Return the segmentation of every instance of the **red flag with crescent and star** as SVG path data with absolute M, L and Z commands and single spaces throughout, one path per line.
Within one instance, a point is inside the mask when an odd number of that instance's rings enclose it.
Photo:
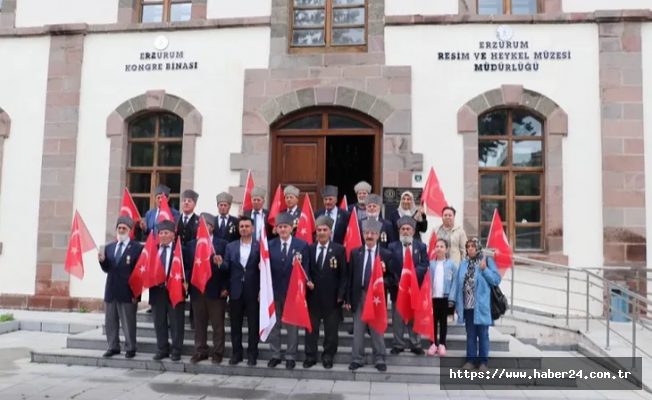
M 354 207 L 349 219 L 348 225 L 343 244 L 345 248 L 347 262 L 350 262 L 351 252 L 354 249 L 362 246 L 362 241 L 361 237 L 360 228 L 357 215 L 356 207 Z
M 437 258 L 436 251 L 436 246 L 437 240 L 438 240 L 436 231 L 433 230 L 433 231 L 430 238 L 428 249 L 428 256 L 430 261 L 434 260 Z
M 157 223 L 159 223 L 166 220 L 175 222 L 174 221 L 173 216 L 171 209 L 170 209 L 167 197 L 163 194 L 162 196 L 161 203 L 159 207 L 159 214 L 158 218 Z
M 275 220 L 276 216 L 281 212 L 282 204 L 283 193 L 280 184 L 279 184 L 269 210 L 268 223 L 273 226 L 276 226 Z
M 403 266 L 400 279 L 397 297 L 396 308 L 405 323 L 408 323 L 411 319 L 415 318 L 415 312 L 420 305 L 417 300 L 419 291 L 419 286 L 417 278 L 412 255 L 409 248 L 405 248 Z
M 192 270 L 191 283 L 193 285 L 203 294 L 205 290 L 207 282 L 212 278 L 212 267 L 211 258 L 214 252 L 207 226 L 204 218 L 200 218 L 200 223 L 197 234 L 194 262 Z
M 413 331 L 418 334 L 422 335 L 429 338 L 431 342 L 435 342 L 435 336 L 433 318 L 433 310 L 431 288 L 431 276 L 429 270 L 426 273 L 424 280 L 418 295 L 418 302 L 420 303 L 420 307 L 414 312 L 414 320 Z
M 64 266 L 64 270 L 69 274 L 83 281 L 84 274 L 83 254 L 91 250 L 98 249 L 81 216 L 77 210 L 75 210 L 71 228 L 70 237 Z
M 185 277 L 183 263 L 183 257 L 179 237 L 177 239 L 167 282 L 167 287 L 171 303 L 174 309 L 179 303 L 183 302 L 186 296 L 184 287 Z
M 312 333 L 312 325 L 310 319 L 306 298 L 306 290 L 307 276 L 298 258 L 299 257 L 295 257 L 293 263 L 293 269 L 291 275 L 281 322 L 300 327 L 306 328 L 308 332 Z
M 311 203 L 309 198 L 306 193 L 302 207 L 301 215 L 299 221 L 297 225 L 296 236 L 299 239 L 306 241 L 309 245 L 313 243 L 313 234 L 315 231 L 315 224 L 314 215 Z
M 367 324 L 381 335 L 385 333 L 388 324 L 387 317 L 387 310 L 385 288 L 384 283 L 382 262 L 377 254 L 373 266 L 368 290 L 366 296 L 362 313 L 361 320 Z
M 345 211 L 348 211 L 348 204 L 347 200 L 346 195 L 344 195 L 340 203 L 339 208 Z
M 495 252 L 493 257 L 501 276 L 504 276 L 506 270 L 513 266 L 513 252 L 506 236 L 500 216 L 497 209 L 495 209 L 487 240 L 487 248 L 491 249 Z
M 253 190 L 254 186 L 254 182 L 251 170 L 249 170 L 248 173 L 245 186 L 245 190 L 243 200 L 242 211 L 244 212 L 253 210 L 251 191 Z
M 429 174 L 421 195 L 421 203 L 425 206 L 427 215 L 436 216 L 442 216 L 442 209 L 448 205 L 439 181 L 435 173 L 434 168 L 431 167 Z
M 141 221 L 141 216 L 129 191 L 128 188 L 125 187 L 123 194 L 121 207 L 120 212 L 120 216 L 125 215 L 131 218 L 135 222 Z M 130 238 L 133 239 L 135 238 L 135 230 L 131 228 L 130 233 Z

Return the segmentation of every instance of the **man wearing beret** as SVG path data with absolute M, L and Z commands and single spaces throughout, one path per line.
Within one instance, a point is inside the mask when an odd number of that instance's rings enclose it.
M 218 215 L 215 219 L 214 225 L 215 229 L 214 234 L 219 238 L 225 240 L 230 243 L 239 239 L 240 238 L 238 226 L 238 218 L 230 215 L 229 214 L 233 199 L 233 196 L 225 192 L 222 192 L 216 196 L 216 200 L 218 209 Z
M 292 185 L 288 185 L 284 190 L 284 197 L 286 209 L 282 211 L 290 214 L 293 218 L 293 235 L 295 234 L 298 223 L 301 216 L 301 210 L 298 206 L 300 192 L 299 189 Z
M 394 284 L 389 289 L 392 305 L 392 316 L 393 342 L 391 354 L 396 355 L 404 351 L 407 344 L 404 338 L 405 333 L 407 330 L 411 352 L 416 355 L 424 355 L 425 353 L 422 348 L 421 343 L 421 337 L 414 332 L 413 327 L 414 321 L 405 324 L 402 318 L 396 308 L 396 304 L 400 280 L 404 265 L 404 259 L 406 250 L 412 254 L 413 262 L 420 285 L 429 267 L 429 260 L 426 245 L 418 240 L 414 239 L 416 227 L 416 221 L 410 216 L 403 216 L 397 220 L 397 225 L 399 229 L 400 240 L 389 244 L 389 249 L 392 253 L 392 272 L 394 276 Z M 416 292 L 411 295 L 416 296 Z
M 389 244 L 394 241 L 393 232 L 393 227 L 391 223 L 380 216 L 382 204 L 382 200 L 380 196 L 375 194 L 371 194 L 367 196 L 366 203 L 366 217 L 361 220 L 362 221 L 367 219 L 379 221 L 381 225 L 379 240 L 379 244 L 382 248 L 387 249 Z
M 117 240 L 109 244 L 97 255 L 101 268 L 107 275 L 104 298 L 105 304 L 105 324 L 108 350 L 104 353 L 104 357 L 111 357 L 120 353 L 119 329 L 121 324 L 125 340 L 125 358 L 133 358 L 136 353 L 136 321 L 137 303 L 141 300 L 135 297 L 128 282 L 132 272 L 143 249 L 140 243 L 130 240 L 130 232 L 134 225 L 134 221 L 129 216 L 119 216 L 116 226 Z
M 364 237 L 364 245 L 352 250 L 349 265 L 349 273 L 348 288 L 346 297 L 345 308 L 353 312 L 353 329 L 354 341 L 352 351 L 352 362 L 348 369 L 354 371 L 364 366 L 365 331 L 370 333 L 375 367 L 382 372 L 387 370 L 385 361 L 386 351 L 384 336 L 372 329 L 361 319 L 367 292 L 371 283 L 372 270 L 377 254 L 382 262 L 385 276 L 391 275 L 392 265 L 391 252 L 381 247 L 378 241 L 382 225 L 377 219 L 367 219 L 362 222 L 362 229 Z
M 221 267 L 230 273 L 229 305 L 231 325 L 231 336 L 233 353 L 229 362 L 230 365 L 236 365 L 243 361 L 242 326 L 246 314 L 248 325 L 248 333 L 247 364 L 254 367 L 257 363 L 259 335 L 260 259 L 260 243 L 253 239 L 253 223 L 251 219 L 243 216 L 238 223 L 240 239 L 232 242 L 227 245 L 224 259 Z
M 254 224 L 254 239 L 259 241 L 264 228 L 266 231 L 268 240 L 272 239 L 276 236 L 273 232 L 273 226 L 268 222 L 269 214 L 268 209 L 264 209 L 265 197 L 266 191 L 259 187 L 254 187 L 251 191 L 252 210 L 248 210 L 243 213 L 244 216 L 251 218 Z
M 185 190 L 181 196 L 182 204 L 181 202 L 182 214 L 177 222 L 177 229 L 176 233 L 178 238 L 180 239 L 181 245 L 185 247 L 189 242 L 195 239 L 199 223 L 199 217 L 194 212 L 198 198 L 198 193 L 192 190 Z M 189 313 L 189 317 L 191 329 L 194 329 L 193 307 L 191 302 Z
M 184 264 L 186 268 L 186 280 L 190 285 L 190 297 L 192 306 L 195 330 L 195 352 L 190 361 L 194 364 L 208 359 L 209 354 L 207 342 L 207 332 L 209 318 L 211 323 L 213 348 L 212 353 L 212 364 L 218 364 L 222 363 L 225 346 L 225 318 L 229 281 L 228 271 L 219 268 L 225 254 L 227 242 L 214 236 L 214 215 L 202 212 L 201 217 L 205 222 L 210 236 L 209 240 L 214 252 L 211 262 L 212 273 L 203 293 L 191 283 L 193 269 L 199 261 L 195 259 L 197 244 L 197 239 L 188 243 Z
M 160 210 L 160 206 L 163 196 L 167 197 L 169 201 L 171 189 L 165 185 L 159 184 L 155 189 L 155 201 L 156 207 L 147 211 L 144 220 L 140 220 L 140 227 L 144 235 L 147 236 L 152 231 L 157 234 L 156 226 L 157 227 Z M 179 211 L 170 206 L 173 220 L 177 221 L 180 215 Z
M 316 219 L 316 242 L 309 246 L 310 268 L 309 279 L 313 287 L 307 291 L 307 300 L 312 328 L 312 333 L 306 332 L 305 346 L 306 358 L 303 364 L 304 368 L 309 368 L 315 365 L 317 361 L 318 341 L 321 321 L 324 321 L 324 332 L 323 351 L 321 359 L 324 368 L 329 369 L 333 367 L 333 360 L 338 348 L 338 326 L 347 287 L 348 275 L 345 250 L 343 246 L 331 240 L 334 220 L 327 216 L 323 215 Z
M 332 233 L 330 240 L 338 244 L 343 244 L 347 229 L 350 216 L 348 211 L 339 209 L 337 206 L 338 194 L 338 189 L 336 186 L 328 185 L 321 189 L 321 191 L 324 207 L 324 209 L 317 210 L 316 217 L 327 216 L 333 220 L 333 225 L 331 229 Z
M 349 213 L 353 214 L 353 209 L 356 209 L 357 216 L 359 220 L 366 218 L 366 202 L 368 195 L 372 192 L 372 187 L 368 182 L 362 181 L 354 186 L 354 190 L 356 194 L 357 198 L 357 203 L 350 204 L 348 208 Z
M 269 341 L 272 352 L 272 358 L 267 365 L 272 368 L 281 363 L 281 321 L 287 293 L 293 268 L 293 263 L 295 259 L 299 260 L 307 275 L 310 267 L 310 260 L 307 242 L 292 236 L 293 223 L 294 217 L 285 211 L 275 216 L 276 230 L 279 236 L 269 242 L 270 265 L 272 276 L 276 314 L 276 322 L 269 336 Z M 293 369 L 296 365 L 296 356 L 298 345 L 299 328 L 295 325 L 285 324 L 287 332 L 287 349 L 285 353 L 286 369 Z
M 156 362 L 168 357 L 173 361 L 179 361 L 181 356 L 185 330 L 184 320 L 185 314 L 185 301 L 178 303 L 176 307 L 172 307 L 166 283 L 170 273 L 174 257 L 175 243 L 175 234 L 176 226 L 174 222 L 166 220 L 159 223 L 157 227 L 159 241 L 158 250 L 158 254 L 166 276 L 166 282 L 158 286 L 155 286 L 149 289 L 149 302 L 152 307 L 152 311 L 157 344 L 157 352 L 153 358 Z M 172 344 L 170 347 L 168 329 L 171 333 L 172 339 Z

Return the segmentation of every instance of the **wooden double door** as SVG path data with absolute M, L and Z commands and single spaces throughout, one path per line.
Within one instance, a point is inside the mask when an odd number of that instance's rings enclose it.
M 300 206 L 306 193 L 315 211 L 323 206 L 320 190 L 326 185 L 333 185 L 339 188 L 339 202 L 345 194 L 350 205 L 356 201 L 353 187 L 358 182 L 364 180 L 372 184 L 376 193 L 380 193 L 381 178 L 380 141 L 381 133 L 380 124 L 364 116 L 347 110 L 335 109 L 312 109 L 289 117 L 272 128 L 271 182 L 270 191 L 271 197 L 279 184 L 283 187 L 290 185 L 296 186 L 301 192 Z

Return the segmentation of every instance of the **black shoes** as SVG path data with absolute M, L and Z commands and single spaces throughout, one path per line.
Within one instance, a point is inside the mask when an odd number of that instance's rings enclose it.
M 380 372 L 384 372 L 388 369 L 387 368 L 386 364 L 381 364 L 383 363 L 379 364 L 378 364 L 375 366 L 378 371 Z
M 103 355 L 104 358 L 109 358 L 120 354 L 120 350 L 107 350 Z
M 316 365 L 316 361 L 312 360 L 305 360 L 303 363 L 303 368 L 310 368 Z
M 169 357 L 169 354 L 166 354 L 158 352 L 153 356 L 153 360 L 156 361 L 160 361 L 164 359 Z
M 418 356 L 421 356 L 425 354 L 425 351 L 421 348 L 412 348 L 411 351 L 414 354 Z
M 358 369 L 363 367 L 363 365 L 359 363 L 355 362 L 353 362 L 349 365 L 348 369 L 352 371 L 354 371 Z
M 286 363 L 286 369 L 290 369 L 290 370 L 295 368 L 296 364 L 297 363 L 293 360 L 287 360 Z
M 391 349 L 390 354 L 395 355 L 397 355 L 405 351 L 403 350 L 405 349 L 396 348 L 396 347 Z
M 273 368 L 274 368 L 280 364 L 281 362 L 281 360 L 276 358 L 272 358 L 268 363 L 268 367 Z
M 135 357 L 136 353 L 136 351 L 127 351 L 125 355 L 126 360 L 127 359 L 131 359 Z

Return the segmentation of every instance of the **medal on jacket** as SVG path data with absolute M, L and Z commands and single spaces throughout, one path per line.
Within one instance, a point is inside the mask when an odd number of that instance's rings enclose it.
M 230 226 L 229 233 L 232 234 L 235 232 L 235 227 L 232 223 Z
M 299 219 L 294 219 L 293 224 L 293 229 L 296 229 L 298 227 Z
M 381 233 L 380 237 L 382 242 L 387 242 L 387 236 L 385 232 L 381 232 Z
M 386 270 L 386 266 L 384 262 L 385 261 L 381 261 L 381 264 L 383 272 L 387 271 Z
M 337 261 L 335 257 L 331 257 L 330 262 L 330 267 L 334 269 L 337 269 Z
M 300 262 L 300 263 L 302 262 L 302 258 L 301 254 L 297 251 L 295 249 L 295 253 L 294 258 Z
M 129 255 L 127 255 L 125 261 L 127 265 L 130 265 L 131 259 Z

